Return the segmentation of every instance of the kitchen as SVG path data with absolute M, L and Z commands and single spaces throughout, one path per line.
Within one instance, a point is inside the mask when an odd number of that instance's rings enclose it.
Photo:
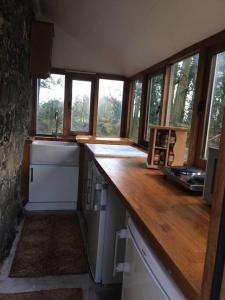
M 18 2 L 6 0 L 1 5 L 0 26 L 2 67 L 0 92 L 1 96 L 0 131 L 1 150 L 0 243 L 0 299 L 70 299 L 85 300 L 120 299 L 124 300 L 197 299 L 225 299 L 224 250 L 224 155 L 225 131 L 224 127 L 225 59 L 224 4 L 220 1 L 187 1 L 167 3 L 150 1 L 140 4 L 132 1 L 118 4 L 113 1 L 92 5 L 87 1 L 79 3 L 46 0 Z

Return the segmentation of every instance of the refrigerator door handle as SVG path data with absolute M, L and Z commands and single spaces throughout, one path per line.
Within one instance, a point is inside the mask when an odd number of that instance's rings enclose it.
M 118 244 L 120 239 L 127 239 L 129 235 L 128 230 L 126 229 L 122 229 L 118 231 L 116 231 L 115 246 L 114 253 L 113 270 L 113 276 L 115 277 L 118 272 L 122 272 L 127 270 L 128 268 L 127 264 L 125 263 L 121 263 L 117 264 L 118 248 Z

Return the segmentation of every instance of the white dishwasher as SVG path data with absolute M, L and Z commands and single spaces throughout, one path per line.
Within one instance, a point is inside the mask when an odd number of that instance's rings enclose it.
M 150 248 L 145 242 L 136 228 L 131 218 L 128 219 L 125 263 L 122 265 L 118 265 L 118 269 L 123 269 L 123 277 L 122 300 L 182 300 L 186 299 L 166 270 L 159 260 Z

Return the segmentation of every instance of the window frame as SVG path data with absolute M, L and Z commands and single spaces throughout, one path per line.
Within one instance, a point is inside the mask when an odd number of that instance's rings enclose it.
M 75 73 L 69 73 L 71 74 L 66 74 L 66 83 L 64 107 L 64 113 L 66 110 L 66 114 L 64 118 L 64 125 L 65 129 L 64 131 L 64 135 L 71 136 L 75 136 L 79 134 L 86 135 L 91 135 L 93 131 L 93 113 L 94 109 L 95 93 L 95 87 L 96 81 L 94 76 L 90 75 Z M 91 82 L 91 90 L 90 105 L 89 126 L 89 130 L 87 131 L 75 131 L 71 130 L 71 124 L 72 104 L 72 84 L 73 80 L 83 81 L 87 81 Z
M 48 78 L 48 77 L 44 78 L 33 78 L 32 82 L 33 86 L 33 93 L 32 95 L 33 99 L 33 103 L 31 111 L 31 127 L 29 131 L 29 134 L 33 136 L 48 137 L 54 137 L 54 135 L 52 134 L 45 134 L 37 133 L 37 109 L 38 111 L 37 102 L 37 97 L 38 93 L 37 88 L 38 84 L 38 80 L 42 79 L 44 80 Z M 62 133 L 59 134 L 60 138 L 64 136 L 64 129 L 65 109 L 65 104 L 66 84 L 66 72 L 63 70 L 57 68 L 53 68 L 50 73 L 49 75 L 52 74 L 64 75 L 65 77 L 64 96 L 64 110 L 63 125 L 63 129 Z
M 221 53 L 225 51 L 225 42 L 223 43 L 215 46 L 208 49 L 208 53 L 207 72 L 207 85 L 205 85 L 204 92 L 205 98 L 204 119 L 204 124 L 202 130 L 201 149 L 199 161 L 201 162 L 201 161 L 206 164 L 207 159 L 205 157 L 205 150 L 207 139 L 207 134 L 209 122 L 211 103 L 213 99 L 212 100 L 212 96 L 214 81 L 215 72 L 216 64 L 216 56 Z
M 119 75 L 100 73 L 95 73 L 81 72 L 57 68 L 52 68 L 49 74 L 54 74 L 65 75 L 64 105 L 63 133 L 59 136 L 63 138 L 74 137 L 74 138 L 78 135 L 91 135 L 96 136 L 97 115 L 98 103 L 98 99 L 99 79 L 119 80 L 124 82 L 122 100 L 121 124 L 120 127 L 120 137 L 126 137 L 126 130 L 127 126 L 126 122 L 127 118 L 127 110 L 128 100 L 127 96 L 128 92 L 128 81 L 127 77 Z M 72 98 L 72 80 L 91 81 L 92 85 L 91 92 L 90 114 L 89 125 L 89 131 L 72 131 L 70 125 L 71 120 Z M 31 109 L 31 124 L 29 132 L 29 136 L 37 136 L 44 139 L 47 138 L 56 138 L 51 134 L 38 134 L 36 130 L 37 126 L 37 87 L 37 82 L 40 78 L 33 78 L 33 93 L 32 95 L 33 101 Z
M 147 80 L 147 86 L 146 101 L 146 105 L 144 121 L 144 127 L 143 140 L 143 144 L 148 146 L 149 143 L 150 142 L 145 139 L 148 125 L 148 115 L 150 103 L 150 94 L 152 85 L 151 84 L 153 78 L 157 76 L 162 75 L 163 77 L 162 88 L 162 92 L 160 104 L 159 119 L 159 124 L 157 125 L 161 125 L 164 124 L 163 118 L 162 120 L 164 107 L 163 99 L 165 84 L 165 69 L 161 69 L 148 75 Z
M 148 91 L 148 80 L 155 75 L 159 74 L 163 72 L 164 76 L 163 84 L 161 112 L 161 121 L 160 125 L 164 126 L 166 125 L 167 111 L 169 93 L 170 85 L 171 69 L 172 65 L 184 59 L 196 54 L 199 54 L 198 68 L 197 72 L 196 85 L 195 96 L 193 102 L 193 106 L 192 121 L 190 130 L 190 134 L 193 138 L 190 140 L 188 158 L 187 165 L 195 165 L 199 167 L 205 168 L 205 162 L 200 162 L 197 160 L 198 150 L 197 145 L 199 141 L 199 130 L 196 130 L 196 125 L 199 129 L 202 123 L 201 117 L 199 114 L 199 106 L 201 105 L 202 97 L 202 86 L 205 79 L 205 60 L 207 56 L 205 52 L 206 52 L 205 47 L 200 47 L 199 43 L 188 48 L 183 50 L 169 58 L 145 70 L 130 78 L 132 80 L 138 76 L 143 75 L 146 79 L 145 86 L 144 97 L 142 100 L 142 108 L 144 119 L 144 124 L 146 121 L 147 109 Z M 148 142 L 144 140 L 145 128 L 143 123 L 141 131 L 138 146 L 142 147 L 147 150 L 148 148 Z M 210 41 L 206 40 L 206 45 Z
M 104 136 L 98 136 L 97 133 L 97 120 L 98 110 L 99 90 L 99 83 L 101 79 L 105 80 L 109 80 L 122 81 L 123 83 L 122 105 L 121 112 L 120 135 L 117 138 L 126 136 L 126 130 L 127 124 L 126 126 L 127 115 L 125 107 L 126 107 L 127 103 L 126 99 L 127 91 L 127 78 L 123 76 L 118 75 L 104 74 L 100 74 L 97 78 L 97 82 L 95 92 L 95 96 L 93 112 L 93 136 L 98 137 L 104 138 Z M 111 137 L 107 136 L 105 138 L 114 138 L 116 137 Z
M 130 101 L 130 105 L 128 107 L 128 118 L 127 122 L 128 124 L 128 128 L 127 135 L 130 140 L 131 140 L 136 144 L 138 144 L 139 139 L 139 135 L 141 119 L 141 107 L 143 96 L 143 78 L 141 77 L 135 79 L 130 82 L 129 93 L 130 93 L 129 97 Z M 140 110 L 139 115 L 140 113 L 138 128 L 138 136 L 136 141 L 134 138 L 130 137 L 131 121 L 131 117 L 133 106 L 133 96 L 134 86 L 136 81 L 141 81 L 142 83 L 141 101 L 140 102 Z

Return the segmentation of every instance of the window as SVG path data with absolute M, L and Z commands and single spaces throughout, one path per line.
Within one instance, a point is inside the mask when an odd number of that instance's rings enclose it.
M 45 79 L 41 79 L 37 81 L 37 115 L 36 130 L 37 134 L 42 134 L 51 135 L 56 132 L 56 123 L 58 122 L 58 133 L 63 133 L 64 104 L 65 77 L 64 75 L 55 74 L 51 74 L 49 78 Z M 57 117 L 59 121 L 56 121 Z
M 72 83 L 72 99 L 71 120 L 71 131 L 84 132 L 89 132 L 90 107 L 91 101 L 91 95 L 92 83 L 91 81 L 77 80 L 73 80 Z
M 133 139 L 137 142 L 138 141 L 139 125 L 140 113 L 140 109 L 142 94 L 142 81 L 138 80 L 135 80 L 132 84 L 132 90 L 131 109 L 130 124 L 129 133 L 129 137 Z
M 97 115 L 97 125 L 96 130 L 97 136 L 103 136 L 118 137 L 120 136 L 121 118 L 122 108 L 123 92 L 124 82 L 116 80 L 100 79 L 99 82 L 98 110 Z
M 207 156 L 208 147 L 213 147 L 217 148 L 219 147 L 222 124 L 224 111 L 225 99 L 225 52 L 217 54 L 214 58 L 214 71 L 211 82 L 211 92 L 209 96 L 210 97 L 208 115 L 208 119 L 206 133 L 206 137 L 204 153 L 205 159 Z
M 167 111 L 167 125 L 171 126 L 189 128 L 191 127 L 193 104 L 195 93 L 195 89 L 197 73 L 199 55 L 197 54 L 176 63 L 171 67 L 171 75 L 169 95 Z
M 167 117 L 166 121 L 167 125 L 176 127 L 191 128 L 193 108 L 195 93 L 196 82 L 198 66 L 199 54 L 194 55 L 172 65 L 171 70 L 171 74 L 169 94 L 167 110 Z M 188 132 L 187 137 L 185 153 L 184 161 L 187 161 L 188 157 L 190 136 L 190 132 Z
M 159 125 L 160 123 L 160 113 L 162 97 L 163 85 L 163 74 L 159 74 L 159 75 L 154 76 L 149 79 L 148 90 L 147 115 L 145 127 L 145 139 L 148 143 L 150 137 L 149 134 L 150 134 L 149 125 Z

